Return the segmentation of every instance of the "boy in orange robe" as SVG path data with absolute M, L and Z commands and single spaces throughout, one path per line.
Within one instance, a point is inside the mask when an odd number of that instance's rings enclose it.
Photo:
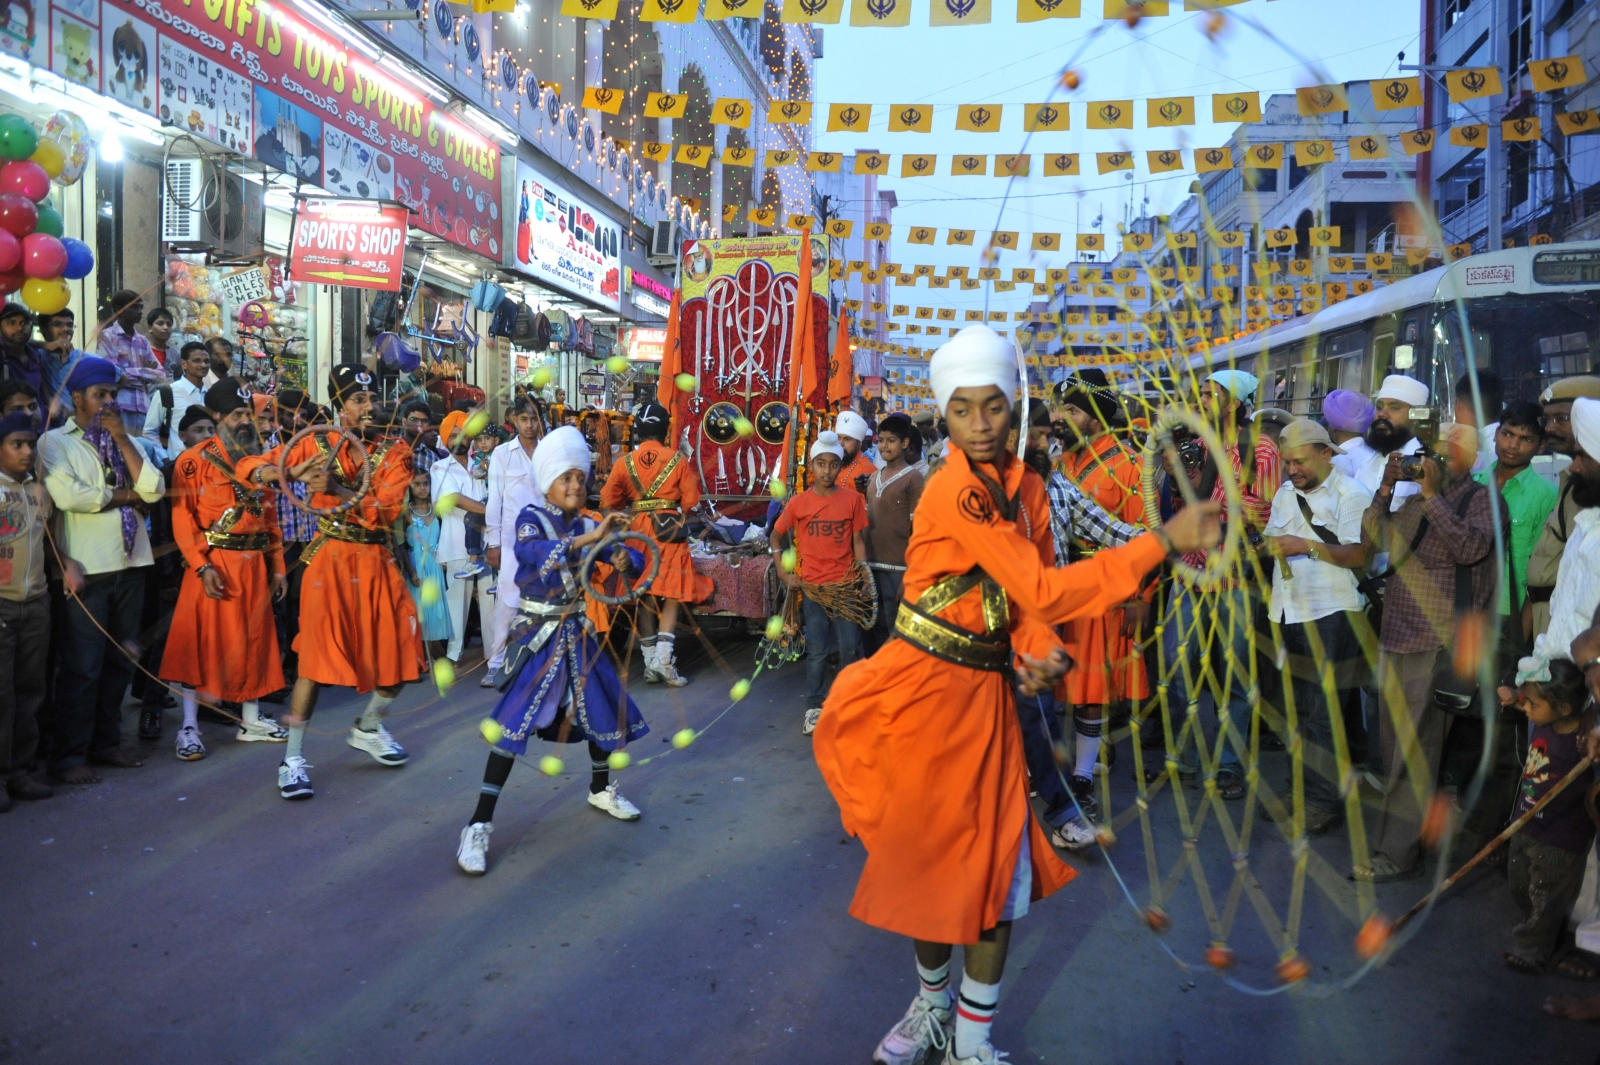
M 635 517 L 630 528 L 654 538 L 660 551 L 660 566 L 650 588 L 655 617 L 647 610 L 640 613 L 645 682 L 664 682 L 676 688 L 688 684 L 675 668 L 675 626 L 681 604 L 699 603 L 714 594 L 713 580 L 695 573 L 686 537 L 687 514 L 701 504 L 698 478 L 681 453 L 665 445 L 671 414 L 660 404 L 648 403 L 634 415 L 634 433 L 642 442 L 613 466 L 601 493 L 602 508 L 615 511 L 630 505 Z M 661 540 L 657 523 L 685 531 L 682 541 Z
M 1136 646 L 1148 617 L 1148 601 L 1141 596 L 1098 617 L 1078 618 L 1065 627 L 1064 639 L 1073 664 L 1057 697 L 1072 705 L 1076 738 L 1071 788 L 1088 817 L 1096 816 L 1092 777 L 1100 752 L 1107 708 L 1122 700 L 1147 698 L 1149 691 L 1144 661 Z M 1103 371 L 1088 368 L 1061 384 L 1056 398 L 1069 429 L 1068 449 L 1061 459 L 1061 472 L 1108 513 L 1127 524 L 1142 526 L 1144 517 L 1139 465 L 1109 429 L 1126 419 Z M 1073 562 L 1092 555 L 1099 545 L 1074 543 Z
M 834 686 L 815 735 L 818 766 L 840 806 L 845 829 L 861 838 L 868 857 L 850 912 L 871 925 L 913 937 L 921 988 L 907 1013 L 880 1043 L 874 1060 L 890 1065 L 910 1063 L 954 1036 L 945 1061 L 959 1065 L 993 1065 L 999 1059 L 989 1039 L 1013 919 L 1072 878 L 1030 813 L 1029 784 L 1013 695 L 1013 671 L 1025 694 L 1048 690 L 1065 674 L 1068 660 L 1050 625 L 1103 612 L 1130 597 L 1143 576 L 1172 552 L 1215 543 L 1220 535 L 1217 504 L 1187 508 L 1164 529 L 1065 569 L 1051 568 L 1018 523 L 1025 466 L 1005 450 L 1018 378 L 1012 346 L 984 325 L 961 330 L 931 361 L 931 383 L 950 430 L 951 451 L 945 466 L 927 482 L 908 549 L 905 594 L 893 639 L 872 658 L 845 669 Z M 959 1006 L 953 1012 L 948 966 L 955 943 L 966 944 Z
M 287 584 L 274 492 L 246 486 L 234 463 L 261 450 L 250 393 L 231 376 L 217 383 L 205 395 L 205 409 L 215 415 L 218 433 L 180 454 L 174 463 L 171 516 L 173 536 L 186 564 L 160 670 L 161 678 L 182 685 L 184 723 L 177 734 L 176 751 L 179 760 L 197 760 L 206 756 L 197 725 L 197 697 L 242 703 L 238 741 L 285 742 L 289 731 L 259 713 L 259 699 L 284 687 L 272 605 L 286 593 Z
M 371 695 L 366 709 L 348 734 L 347 743 L 387 766 L 402 766 L 410 756 L 381 723 L 402 684 L 421 676 L 423 649 L 415 603 L 391 552 L 392 528 L 407 500 L 413 469 L 411 449 L 400 439 L 383 436 L 375 421 L 377 396 L 372 376 L 359 364 L 341 364 L 330 375 L 329 392 L 342 426 L 361 434 L 373 468 L 370 488 L 359 504 L 335 517 L 319 519 L 317 536 L 305 550 L 299 635 L 293 646 L 299 657 L 299 675 L 292 695 L 288 748 L 279 772 L 280 793 L 284 799 L 309 799 L 313 794 L 301 745 L 322 684 L 348 686 Z M 257 484 L 277 481 L 280 456 L 290 477 L 307 485 L 310 506 L 330 509 L 351 498 L 359 485 L 361 464 L 345 436 L 331 431 L 305 437 L 285 456 L 283 445 L 259 457 L 241 460 L 240 474 Z

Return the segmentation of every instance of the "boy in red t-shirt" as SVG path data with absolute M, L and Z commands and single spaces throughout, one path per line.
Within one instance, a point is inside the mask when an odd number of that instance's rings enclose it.
M 863 496 L 854 490 L 840 490 L 836 483 L 843 466 L 844 450 L 835 432 L 820 432 L 810 451 L 811 487 L 795 496 L 782 512 L 773 528 L 772 549 L 776 556 L 786 547 L 791 532 L 799 562 L 795 574 L 780 572 L 786 585 L 802 592 L 806 644 L 808 690 L 803 732 L 809 734 L 815 730 L 829 687 L 827 660 L 830 632 L 838 648 L 840 669 L 862 658 L 862 628 L 852 620 L 832 614 L 812 596 L 809 588 L 843 582 L 866 553 L 863 533 L 868 523 Z

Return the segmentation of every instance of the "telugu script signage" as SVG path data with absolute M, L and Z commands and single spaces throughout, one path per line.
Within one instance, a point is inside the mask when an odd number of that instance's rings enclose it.
M 508 249 L 508 265 L 613 311 L 621 308 L 621 229 L 609 216 L 545 182 L 537 172 L 519 160 L 516 171 L 514 245 Z

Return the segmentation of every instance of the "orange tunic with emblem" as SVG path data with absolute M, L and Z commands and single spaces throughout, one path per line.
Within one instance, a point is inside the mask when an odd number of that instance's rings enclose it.
M 302 578 L 300 630 L 293 646 L 299 657 L 299 675 L 322 684 L 353 687 L 361 693 L 414 680 L 421 676 L 424 654 L 414 600 L 386 542 L 358 543 L 329 537 L 320 530 L 305 552 L 312 555 Z M 339 516 L 338 521 L 367 535 L 387 537 L 405 505 L 413 468 L 412 451 L 403 441 L 387 439 L 367 448 L 375 461 L 371 487 L 359 504 Z M 353 449 L 340 433 L 303 437 L 286 457 L 285 466 L 291 467 L 336 449 L 336 471 L 346 485 L 357 486 L 361 468 Z M 282 445 L 260 457 L 240 461 L 239 470 L 246 476 L 261 465 L 278 463 Z M 341 500 L 332 494 L 312 494 L 306 502 L 317 508 L 334 508 Z
M 220 441 L 214 437 L 181 453 L 173 466 L 171 514 L 173 535 L 186 564 L 160 670 L 161 679 L 182 684 L 220 700 L 239 702 L 255 700 L 284 687 L 272 605 L 270 577 L 285 573 L 274 490 L 248 487 L 234 470 Z M 197 572 L 209 563 L 225 583 L 225 599 L 208 597 Z
M 1102 706 L 1126 699 L 1148 698 L 1149 688 L 1144 661 L 1134 640 L 1123 633 L 1124 610 L 1118 606 L 1101 616 L 1080 618 L 1066 625 L 1064 638 L 1074 665 L 1057 691 L 1058 697 L 1076 706 Z M 1116 438 L 1107 432 L 1062 458 L 1062 472 L 1111 515 L 1127 523 L 1141 526 L 1145 523 L 1139 467 Z
M 662 473 L 677 452 L 654 440 L 647 440 L 613 465 L 601 493 L 602 508 L 616 511 L 645 498 L 674 500 L 685 514 L 699 504 L 701 496 L 698 481 L 689 464 L 680 457 L 669 474 L 662 480 Z M 663 543 L 657 541 L 661 556 L 660 567 L 649 590 L 652 594 L 686 603 L 698 603 L 707 599 L 716 591 L 712 580 L 695 572 L 688 543 Z M 651 512 L 637 514 L 631 524 L 631 529 L 653 537 L 653 518 Z
M 836 482 L 839 486 L 856 489 L 856 478 L 863 476 L 869 477 L 878 471 L 878 466 L 863 452 L 858 452 L 854 459 L 842 468 Z
M 999 921 L 1018 861 L 1024 832 L 1029 832 L 1034 900 L 1052 894 L 1076 874 L 1059 860 L 1029 808 L 1029 782 L 1011 681 L 1007 674 L 955 665 L 896 638 L 871 658 L 845 668 L 835 682 L 814 737 L 818 767 L 840 806 L 845 829 L 862 840 L 868 858 L 849 912 L 870 925 L 931 942 L 968 944 Z M 953 449 L 947 463 L 927 481 L 907 551 L 905 599 L 913 603 L 939 581 L 980 568 L 1006 591 L 1009 603 L 1011 650 L 1039 657 L 1060 646 L 1050 626 L 1080 616 L 1099 614 L 1132 594 L 1143 575 L 1162 561 L 1164 551 L 1153 535 L 1060 570 L 1044 562 L 1037 529 L 1003 518 L 963 453 Z M 1030 526 L 1047 524 L 1042 485 L 1024 493 L 1026 466 L 1012 458 L 1000 482 L 1008 497 L 1020 496 Z M 980 590 L 974 589 L 943 610 L 938 617 L 972 633 L 985 630 Z

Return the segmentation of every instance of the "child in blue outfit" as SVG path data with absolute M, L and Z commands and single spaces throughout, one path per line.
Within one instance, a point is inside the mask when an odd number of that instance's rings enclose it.
M 429 473 L 419 467 L 414 473 L 405 527 L 405 538 L 409 553 L 413 580 L 411 592 L 416 603 L 423 639 L 427 644 L 430 658 L 439 658 L 452 635 L 451 619 L 443 594 L 445 574 L 437 556 L 441 526 L 440 520 L 434 513 L 431 497 L 431 479 Z M 424 592 L 431 579 L 433 583 L 433 593 Z
M 491 717 L 504 730 L 490 752 L 478 804 L 458 844 L 458 863 L 465 873 L 480 875 L 486 871 L 486 851 L 496 802 L 516 756 L 524 753 L 531 736 L 551 742 L 587 742 L 592 762 L 589 804 L 621 820 L 637 820 L 642 814 L 609 780 L 608 755 L 649 732 L 635 703 L 626 695 L 610 660 L 597 643 L 587 617 L 578 568 L 588 547 L 627 526 L 628 515 L 613 515 L 599 521 L 583 513 L 590 467 L 589 447 L 577 429 L 566 425 L 550 433 L 539 444 L 532 459 L 534 479 L 545 500 L 525 507 L 518 517 L 514 550 L 521 603 L 509 640 L 500 700 Z M 619 545 L 606 561 L 620 572 L 641 572 L 644 560 L 638 553 Z

